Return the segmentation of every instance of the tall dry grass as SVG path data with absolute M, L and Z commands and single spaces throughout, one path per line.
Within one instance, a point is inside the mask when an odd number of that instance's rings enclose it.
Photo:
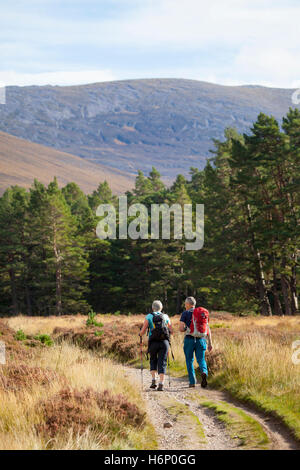
M 223 356 L 221 366 L 216 368 L 212 381 L 215 385 L 225 388 L 239 398 L 249 401 L 266 411 L 276 414 L 293 430 L 296 436 L 300 439 L 300 366 L 293 363 L 292 358 L 292 335 L 290 343 L 285 338 L 281 341 L 265 334 L 258 333 L 245 334 L 245 337 L 238 341 L 226 338 L 218 338 L 217 345 Z
M 66 328 L 77 328 L 85 325 L 86 320 L 88 316 L 78 315 L 69 315 L 58 317 L 59 316 L 38 317 L 31 317 L 23 315 L 19 315 L 7 319 L 8 325 L 16 331 L 22 329 L 25 334 L 29 334 L 34 335 L 41 333 L 42 334 L 52 334 L 53 330 L 57 327 Z M 101 317 L 105 317 L 104 315 Z
M 292 363 L 292 341 L 300 338 L 300 317 L 235 317 L 225 312 L 216 312 L 211 315 L 211 324 L 214 347 L 213 354 L 207 354 L 210 376 L 209 381 L 211 385 L 226 389 L 239 398 L 250 401 L 267 411 L 276 413 L 295 433 L 300 439 L 300 366 Z M 9 324 L 16 329 L 22 328 L 27 334 L 35 334 L 39 332 L 51 334 L 55 327 L 83 328 L 87 317 L 81 316 L 59 318 L 55 317 L 41 318 L 16 317 L 9 320 Z M 172 340 L 172 346 L 176 361 L 171 361 L 171 372 L 176 375 L 186 375 L 185 360 L 183 350 L 183 335 L 178 332 L 179 326 L 179 316 L 172 318 L 175 334 Z M 116 335 L 118 335 L 118 325 L 121 324 L 123 330 L 127 330 L 132 322 L 143 321 L 144 316 L 124 317 L 125 316 L 98 315 L 97 320 L 105 324 L 115 324 Z M 70 380 L 77 386 L 78 374 L 82 374 L 82 380 L 90 376 L 89 372 L 72 368 L 68 371 Z M 49 355 L 44 364 L 51 363 L 54 368 L 59 356 L 59 349 L 55 348 L 43 354 Z M 62 357 L 58 362 L 65 371 L 67 367 Z M 138 346 L 137 338 L 133 335 L 131 341 Z M 105 380 L 109 384 L 111 379 L 107 376 Z M 123 387 L 127 386 L 121 381 Z
M 218 319 L 212 316 L 211 324 L 214 348 L 213 353 L 207 353 L 206 356 L 211 374 L 209 381 L 210 385 L 219 387 L 228 390 L 236 397 L 251 402 L 265 411 L 278 415 L 300 440 L 300 365 L 293 364 L 292 357 L 293 352 L 292 345 L 293 341 L 300 338 L 300 317 L 267 318 L 263 317 L 253 317 L 245 318 L 235 317 Z M 173 348 L 176 360 L 171 365 L 175 374 L 179 375 L 186 373 L 183 349 L 183 336 L 177 332 L 173 339 Z
M 64 433 L 59 432 L 53 437 L 45 436 L 38 430 L 44 421 L 41 403 L 47 403 L 60 393 L 64 383 L 70 388 L 82 391 L 90 388 L 97 392 L 110 391 L 113 396 L 121 394 L 138 407 L 141 412 L 145 411 L 145 405 L 141 397 L 138 385 L 127 380 L 121 367 L 106 359 L 100 359 L 90 352 L 68 343 L 64 343 L 48 348 L 44 348 L 36 352 L 33 358 L 27 361 L 26 366 L 45 368 L 56 371 L 58 379 L 45 386 L 35 382 L 29 389 L 24 382 L 24 388 L 16 391 L 0 389 L 0 449 L 73 449 L 101 449 L 105 448 L 118 449 L 136 449 L 155 448 L 155 434 L 151 425 L 147 421 L 140 429 L 129 425 L 125 432 L 117 432 L 115 428 L 114 409 L 107 409 L 101 410 L 101 429 L 97 430 L 87 428 L 84 433 L 77 434 L 73 432 L 71 427 Z

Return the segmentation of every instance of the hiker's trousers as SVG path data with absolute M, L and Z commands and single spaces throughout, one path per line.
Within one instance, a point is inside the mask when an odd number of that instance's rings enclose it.
M 184 351 L 186 360 L 186 364 L 189 377 L 189 381 L 193 386 L 196 382 L 196 379 L 194 367 L 194 352 L 201 372 L 202 373 L 208 374 L 207 367 L 205 356 L 205 352 L 207 348 L 207 343 L 205 338 L 195 338 L 191 336 L 186 336 L 184 340 Z
M 166 374 L 167 360 L 168 353 L 169 347 L 169 343 L 167 339 L 162 341 L 150 341 L 149 347 L 150 359 L 150 370 L 153 371 L 153 370 L 158 371 L 158 374 Z

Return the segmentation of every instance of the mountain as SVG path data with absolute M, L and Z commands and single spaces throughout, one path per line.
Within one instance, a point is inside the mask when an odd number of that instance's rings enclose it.
M 109 82 L 69 87 L 51 86 L 7 87 L 6 105 L 0 106 L 0 130 L 19 137 L 111 167 L 133 174 L 139 169 L 148 172 L 154 164 L 165 178 L 172 179 L 179 173 L 188 174 L 190 166 L 203 167 L 213 145 L 212 139 L 222 139 L 225 128 L 229 126 L 236 127 L 238 131 L 247 131 L 260 112 L 274 115 L 279 120 L 293 104 L 291 98 L 293 90 L 268 88 L 259 86 L 223 86 L 199 81 L 178 79 L 145 79 Z
M 77 183 L 84 192 L 89 193 L 96 189 L 99 183 L 106 179 L 115 193 L 121 193 L 133 187 L 134 183 L 133 177 L 116 170 L 92 163 L 82 158 L 23 140 L 7 134 L 0 132 L 0 194 L 11 185 L 20 185 L 28 188 L 32 183 L 34 178 L 38 178 L 42 183 L 47 184 L 56 176 L 60 185 L 64 185 L 73 181 Z

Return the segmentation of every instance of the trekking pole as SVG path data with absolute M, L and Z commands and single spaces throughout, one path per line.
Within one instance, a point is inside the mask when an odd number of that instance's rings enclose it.
M 170 351 L 172 356 L 173 361 L 175 360 L 171 345 L 171 340 L 169 340 L 169 344 L 168 357 L 168 367 L 169 383 L 169 388 L 171 385 L 170 368 Z
M 171 383 L 170 372 L 170 356 L 168 351 L 168 359 L 167 357 L 168 363 L 168 369 L 169 383 L 169 387 L 171 387 Z
M 141 364 L 141 385 L 143 391 L 143 352 L 142 347 L 143 349 L 143 343 L 142 336 L 140 336 L 140 348 Z
M 175 360 L 174 355 L 172 350 L 171 343 L 170 344 L 170 349 L 173 361 Z

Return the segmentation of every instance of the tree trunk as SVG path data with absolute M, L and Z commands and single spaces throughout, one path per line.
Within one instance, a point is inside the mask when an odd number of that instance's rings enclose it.
M 62 315 L 62 296 L 61 281 L 62 279 L 60 266 L 56 270 L 56 315 Z
M 61 259 L 60 251 L 57 245 L 56 230 L 56 226 L 54 226 L 54 246 L 53 246 L 56 262 L 56 315 L 62 315 L 62 280 Z
M 297 291 L 297 284 L 296 269 L 297 255 L 295 255 L 295 263 L 292 269 L 292 274 L 290 282 L 291 300 L 292 315 L 297 315 L 299 312 L 299 307 Z
M 165 287 L 164 292 L 164 299 L 165 313 L 169 314 L 168 313 L 168 297 L 167 290 Z
M 27 311 L 27 315 L 32 316 L 32 309 L 31 296 L 30 291 L 28 286 L 28 282 L 26 279 L 26 284 L 25 289 L 26 297 Z
M 15 273 L 13 268 L 10 268 L 9 271 L 10 282 L 11 290 L 12 306 L 12 310 L 15 315 L 19 314 L 18 307 L 17 294 L 15 277 Z
M 277 273 L 275 267 L 273 269 L 273 287 L 272 291 L 274 296 L 274 307 L 275 315 L 283 316 L 283 312 L 279 295 L 278 290 L 278 285 L 279 281 L 277 277 Z
M 177 289 L 177 302 L 176 313 L 179 314 L 181 310 L 181 291 L 179 287 Z
M 247 204 L 248 219 L 251 235 L 251 242 L 252 250 L 256 258 L 256 266 L 257 284 L 262 315 L 268 316 L 272 316 L 272 311 L 267 292 L 264 274 L 259 250 L 256 248 L 255 237 L 252 228 L 252 220 L 251 209 L 249 204 Z
M 260 268 L 257 273 L 258 279 L 258 287 L 261 310 L 262 315 L 267 316 L 272 316 L 272 311 L 267 292 L 265 285 L 264 273 Z
M 282 274 L 281 277 L 281 287 L 284 300 L 285 314 L 290 316 L 291 315 L 292 315 L 291 303 L 289 293 L 289 284 L 288 280 L 286 276 Z

